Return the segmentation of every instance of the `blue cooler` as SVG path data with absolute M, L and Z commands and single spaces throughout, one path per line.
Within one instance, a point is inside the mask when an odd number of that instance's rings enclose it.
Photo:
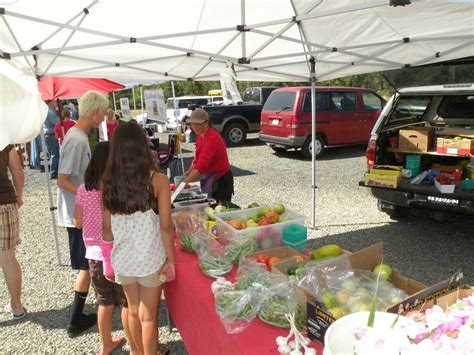
M 307 246 L 307 228 L 301 225 L 297 224 L 293 224 L 284 227 L 282 231 L 283 239 L 283 244 L 301 252 L 304 252 Z

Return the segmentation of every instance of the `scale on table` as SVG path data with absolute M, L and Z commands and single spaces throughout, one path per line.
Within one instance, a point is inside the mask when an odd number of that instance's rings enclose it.
M 210 204 L 215 203 L 215 200 L 209 199 L 207 194 L 201 192 L 199 186 L 193 186 L 184 190 L 185 185 L 184 182 L 180 183 L 171 197 L 171 202 L 174 208 L 187 207 L 192 205 L 205 203 Z

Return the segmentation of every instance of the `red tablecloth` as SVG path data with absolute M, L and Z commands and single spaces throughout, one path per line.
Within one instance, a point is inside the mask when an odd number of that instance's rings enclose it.
M 257 319 L 253 321 L 249 327 L 240 333 L 232 335 L 227 334 L 215 310 L 214 299 L 211 289 L 212 279 L 205 276 L 199 268 L 195 254 L 184 252 L 178 246 L 176 250 L 177 272 L 177 279 L 170 283 L 166 284 L 165 291 L 166 303 L 173 320 L 180 333 L 189 354 L 193 355 L 207 354 L 205 355 L 222 354 L 230 355 L 237 354 L 257 355 L 266 354 L 279 354 L 276 347 L 275 338 L 280 335 L 284 336 L 288 335 L 288 330 L 274 327 L 266 324 Z M 313 341 L 310 345 L 318 350 L 318 354 L 322 354 L 322 345 Z

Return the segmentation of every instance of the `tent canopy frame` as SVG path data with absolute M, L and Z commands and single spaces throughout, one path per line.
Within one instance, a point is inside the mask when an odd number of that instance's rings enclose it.
M 52 75 L 77 75 L 81 72 L 120 66 L 144 73 L 166 77 L 170 80 L 204 80 L 217 77 L 219 73 L 201 74 L 210 63 L 231 61 L 236 66 L 246 71 L 255 70 L 268 73 L 286 80 L 290 77 L 302 81 L 303 77 L 286 72 L 284 67 L 290 65 L 286 63 L 274 65 L 250 66 L 247 65 L 300 56 L 317 56 L 323 53 L 340 52 L 354 58 L 343 66 L 327 74 L 333 75 L 347 67 L 363 64 L 368 61 L 386 65 L 386 70 L 410 66 L 427 64 L 435 58 L 439 61 L 442 56 L 453 53 L 468 46 L 474 45 L 474 40 L 468 35 L 450 36 L 436 36 L 429 38 L 425 36 L 406 38 L 337 47 L 331 47 L 307 40 L 303 32 L 300 39 L 284 36 L 285 32 L 296 24 L 299 26 L 306 21 L 363 10 L 387 6 L 387 0 L 375 0 L 362 4 L 348 5 L 335 9 L 310 13 L 323 2 L 312 4 L 299 15 L 259 23 L 245 24 L 245 0 L 241 0 L 241 24 L 235 26 L 140 37 L 129 37 L 107 32 L 95 30 L 81 26 L 82 22 L 93 10 L 98 1 L 92 2 L 64 23 L 23 14 L 1 8 L 0 13 L 18 47 L 18 51 L 9 53 L 2 52 L 2 58 L 25 58 L 30 69 L 34 71 L 34 76 L 47 76 L 50 69 L 59 56 L 68 57 L 66 52 L 132 43 L 172 50 L 180 53 L 183 58 L 191 56 L 205 60 L 199 69 L 189 78 L 166 71 L 152 70 L 130 65 L 146 63 L 173 58 L 179 58 L 180 54 L 123 62 L 104 63 L 100 66 L 85 67 L 51 74 Z M 382 58 L 378 54 L 386 54 L 386 48 L 369 56 L 353 51 L 371 47 L 393 45 L 389 50 L 396 50 L 405 44 L 421 41 L 446 41 L 448 40 L 466 40 L 466 42 L 443 51 L 435 51 L 431 55 L 411 63 L 403 63 Z M 23 50 L 7 20 L 8 16 L 58 27 L 30 50 Z M 192 48 L 159 43 L 153 41 L 189 36 L 204 35 L 237 31 L 220 49 L 214 52 L 209 52 Z M 277 39 L 301 44 L 305 51 L 264 57 L 255 57 Z M 104 41 L 79 45 L 67 45 L 76 32 L 86 33 L 109 39 Z M 270 38 L 248 55 L 246 32 L 251 32 Z M 48 66 L 41 72 L 29 62 L 28 57 L 42 54 L 54 56 Z M 71 32 L 61 47 L 49 48 L 41 48 L 52 38 L 65 29 Z M 241 40 L 241 58 L 222 55 L 223 51 L 240 36 Z M 68 56 L 88 63 L 98 63 L 94 59 L 78 56 Z M 277 25 L 285 25 L 279 31 L 269 32 L 261 29 Z M 281 67 L 281 71 L 267 69 Z M 334 63 L 334 61 L 322 61 L 320 63 Z

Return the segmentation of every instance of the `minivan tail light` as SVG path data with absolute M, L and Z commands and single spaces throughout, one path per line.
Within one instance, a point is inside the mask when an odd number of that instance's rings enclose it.
M 377 137 L 376 135 L 372 135 L 368 143 L 366 151 L 367 168 L 369 169 L 373 168 L 375 164 L 376 154 L 376 143 Z
M 298 115 L 291 115 L 290 120 L 291 124 L 291 128 L 294 129 L 298 128 L 299 126 L 299 119 Z

